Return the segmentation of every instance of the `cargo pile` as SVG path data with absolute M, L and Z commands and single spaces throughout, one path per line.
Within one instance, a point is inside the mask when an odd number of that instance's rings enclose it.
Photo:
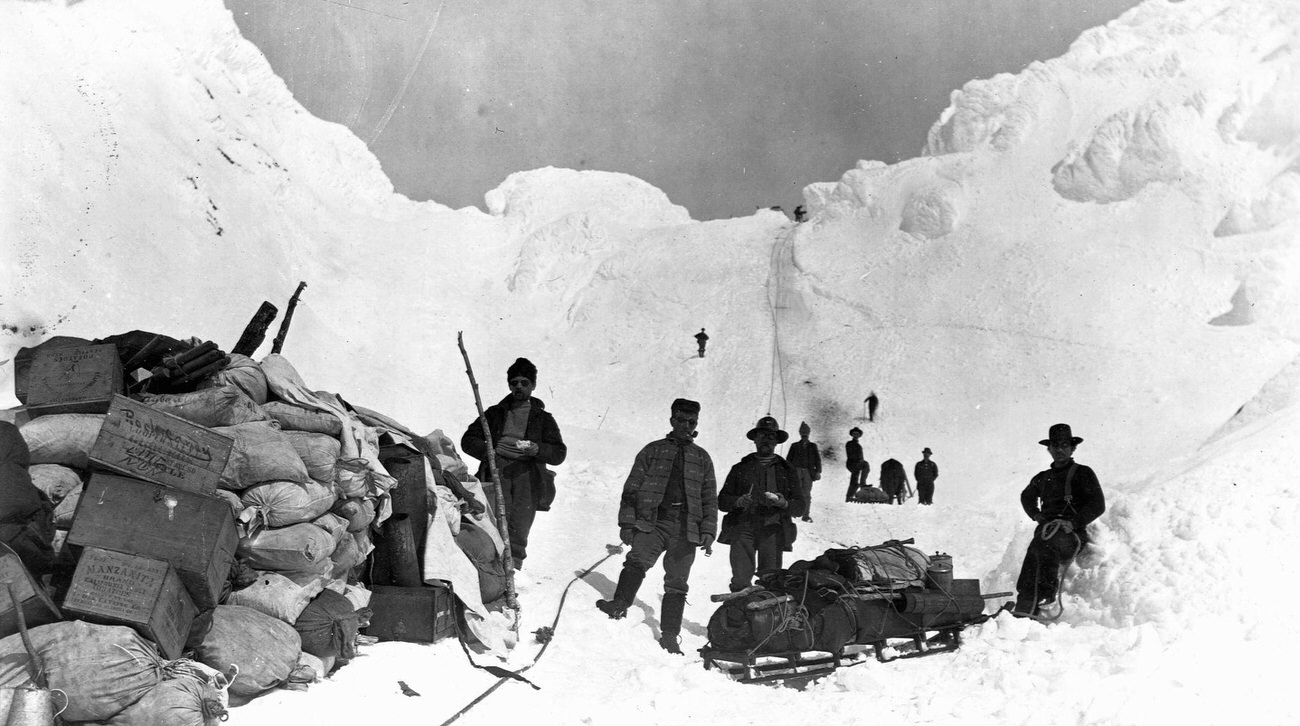
M 60 337 L 21 351 L 15 360 L 15 394 L 24 405 L 0 417 L 16 426 L 29 459 L 5 470 L 0 507 L 34 487 L 36 505 L 0 512 L 0 537 L 14 548 L 0 552 L 0 686 L 57 689 L 69 694 L 65 722 L 215 724 L 228 708 L 276 687 L 304 688 L 356 656 L 358 646 L 381 639 L 433 643 L 474 622 L 503 597 L 502 544 L 482 489 L 441 430 L 424 437 L 382 414 L 351 404 L 337 394 L 310 390 L 287 359 L 275 352 L 259 360 L 203 342 L 134 331 L 93 341 Z M 460 571 L 478 572 L 477 582 L 443 582 L 439 559 L 467 559 Z

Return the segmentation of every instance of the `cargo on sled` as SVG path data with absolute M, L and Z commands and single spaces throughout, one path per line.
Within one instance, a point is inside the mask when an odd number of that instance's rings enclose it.
M 960 633 L 966 626 L 985 621 L 985 600 L 1005 597 L 1008 593 L 982 595 L 978 579 L 953 579 L 951 558 L 945 554 L 925 555 L 909 539 L 863 548 L 831 549 L 813 560 L 795 562 L 790 568 L 761 576 L 756 584 L 740 592 L 712 596 L 721 603 L 708 624 L 709 641 L 700 651 L 706 669 L 717 668 L 737 680 L 799 686 L 838 668 L 859 663 L 872 656 L 882 662 L 952 651 L 960 647 Z

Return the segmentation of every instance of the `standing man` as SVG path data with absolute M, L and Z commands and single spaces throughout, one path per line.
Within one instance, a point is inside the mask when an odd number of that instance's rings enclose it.
M 504 497 L 513 565 L 515 569 L 522 569 L 531 528 L 537 511 L 548 511 L 555 494 L 550 472 L 545 465 L 561 465 L 567 454 L 567 448 L 562 440 L 559 428 L 551 414 L 544 410 L 544 402 L 531 396 L 536 385 L 537 369 L 528 359 L 519 358 L 506 370 L 510 394 L 484 412 L 494 446 L 499 477 L 496 495 Z M 461 450 L 481 461 L 476 475 L 480 481 L 491 481 L 488 459 L 488 447 L 480 421 L 474 420 L 461 438 Z
M 864 459 L 861 445 L 858 441 L 862 434 L 862 430 L 855 426 L 849 430 L 851 440 L 845 443 L 846 461 L 846 466 L 850 473 L 850 482 L 846 494 L 845 502 L 852 502 L 859 486 L 865 483 L 869 470 L 869 465 Z
M 880 401 L 874 391 L 871 391 L 865 401 L 867 408 L 869 422 L 874 422 L 875 414 Z
M 1037 523 L 1033 538 L 1028 548 L 1017 583 L 1017 598 L 1013 614 L 1038 616 L 1042 607 L 1057 598 L 1062 566 L 1068 566 L 1078 552 L 1089 543 L 1087 526 L 1105 511 L 1104 495 L 1093 469 L 1073 461 L 1073 453 L 1083 439 L 1073 435 L 1069 424 L 1059 423 L 1050 426 L 1048 438 L 1038 442 L 1046 447 L 1053 461 L 1048 469 L 1035 475 L 1020 496 L 1022 506 L 1027 515 Z
M 914 475 L 918 497 L 918 503 L 922 505 L 931 505 L 934 491 L 934 484 L 938 476 L 938 468 L 936 463 L 930 459 L 932 453 L 930 447 L 926 447 L 921 451 L 923 458 L 914 465 Z
M 718 496 L 718 508 L 727 513 L 723 520 L 718 541 L 730 545 L 730 561 L 732 572 L 730 591 L 735 592 L 748 588 L 756 572 L 759 577 L 782 568 L 783 552 L 791 550 L 798 533 L 792 517 L 803 515 L 805 505 L 794 468 L 775 452 L 775 446 L 788 440 L 788 433 L 782 430 L 774 418 L 765 415 L 747 435 L 757 449 L 732 467 Z
M 708 453 L 693 442 L 700 406 L 697 402 L 678 398 L 671 404 L 670 433 L 664 438 L 648 444 L 637 455 L 623 488 L 618 518 L 621 542 L 630 547 L 612 599 L 597 601 L 596 606 L 612 619 L 624 618 L 646 574 L 662 554 L 664 558 L 664 583 L 659 644 L 670 653 L 680 655 L 679 638 L 690 572 L 698 548 L 710 553 L 716 532 L 718 504 L 714 466 Z
M 805 504 L 805 510 L 801 521 L 812 522 L 810 516 L 812 483 L 820 479 L 821 469 L 821 460 L 816 444 L 809 441 L 810 427 L 806 422 L 801 422 L 799 429 L 800 440 L 791 445 L 786 460 L 793 466 L 798 477 Z
M 703 358 L 705 354 L 705 349 L 707 341 L 709 337 L 705 332 L 705 328 L 701 328 L 700 332 L 694 336 L 698 344 L 698 357 Z

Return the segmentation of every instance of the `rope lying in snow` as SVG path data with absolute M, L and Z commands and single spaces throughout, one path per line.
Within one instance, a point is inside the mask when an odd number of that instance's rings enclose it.
M 578 574 L 568 583 L 562 593 L 552 624 L 538 629 L 535 634 L 542 646 L 531 662 L 518 670 L 513 672 L 491 666 L 480 666 L 471 662 L 476 668 L 487 670 L 499 676 L 499 680 L 440 725 L 445 726 L 454 722 L 493 693 L 499 687 L 510 680 L 522 680 L 538 691 L 539 687 L 522 677 L 522 673 L 528 670 L 539 661 L 552 641 L 570 588 L 578 581 L 589 574 L 611 557 L 622 552 L 623 548 L 618 545 L 606 545 L 607 554 Z M 460 645 L 465 648 L 463 638 Z

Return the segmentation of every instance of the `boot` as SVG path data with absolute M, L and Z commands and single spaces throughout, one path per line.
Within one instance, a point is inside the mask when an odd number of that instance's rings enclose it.
M 611 619 L 621 619 L 625 617 L 645 576 L 645 572 L 625 566 L 622 571 L 612 600 L 599 599 L 596 603 L 597 608 L 606 614 Z
M 665 594 L 662 601 L 661 624 L 661 636 L 658 641 L 661 647 L 670 654 L 683 655 L 678 643 L 686 597 L 685 593 L 670 592 Z

